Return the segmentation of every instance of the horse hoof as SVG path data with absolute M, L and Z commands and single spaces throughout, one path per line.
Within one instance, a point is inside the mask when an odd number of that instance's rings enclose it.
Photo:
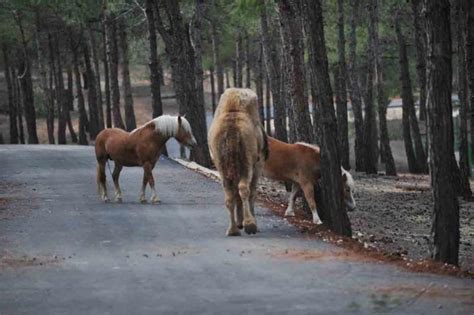
M 122 203 L 122 198 L 117 198 L 114 200 L 118 203 Z
M 255 223 L 252 223 L 244 225 L 244 229 L 247 234 L 256 234 L 257 230 L 257 225 Z
M 162 201 L 158 198 L 155 198 L 151 199 L 151 201 L 152 204 L 157 204 L 161 202 Z
M 226 233 L 227 236 L 240 236 L 241 234 L 239 230 L 237 229 L 235 229 L 229 228 Z
M 147 202 L 147 200 L 145 199 L 140 199 L 140 203 L 142 204 L 146 204 Z
M 314 220 L 313 223 L 317 225 L 321 225 L 323 222 L 322 221 L 318 219 L 319 220 Z
M 243 229 L 243 224 L 238 224 L 237 227 L 239 230 Z
M 110 200 L 106 197 L 103 197 L 102 199 L 104 203 L 108 203 L 109 201 Z
M 285 217 L 294 217 L 295 215 L 294 211 L 290 210 L 292 211 L 288 211 L 288 209 L 285 213 Z

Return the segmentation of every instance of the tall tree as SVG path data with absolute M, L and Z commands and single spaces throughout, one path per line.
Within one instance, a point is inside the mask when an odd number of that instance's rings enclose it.
M 268 71 L 265 71 L 266 74 L 265 77 L 265 123 L 266 131 L 267 135 L 272 135 L 271 122 L 272 118 L 271 107 L 271 93 L 270 80 L 268 75 Z M 262 48 L 263 50 L 263 45 Z
M 209 18 L 210 22 L 212 43 L 213 59 L 214 67 L 216 71 L 217 83 L 217 87 L 218 99 L 224 91 L 224 69 L 222 60 L 221 55 L 221 44 L 220 27 L 219 29 L 220 22 L 219 17 L 221 16 L 215 0 L 210 0 L 210 11 Z
M 468 85 L 470 93 L 468 94 L 470 95 L 469 100 L 471 108 L 471 117 L 470 121 L 471 131 L 471 151 L 474 152 L 474 119 L 473 115 L 474 109 L 474 5 L 473 1 L 462 1 L 461 4 L 462 8 L 461 10 L 465 15 L 466 23 L 466 41 L 465 45 L 466 55 L 466 66 Z
M 9 53 L 7 46 L 4 43 L 2 46 L 4 61 L 4 72 L 7 89 L 8 97 L 8 105 L 9 121 L 10 133 L 9 131 L 10 139 L 10 144 L 18 144 L 17 114 L 16 107 L 14 101 L 14 96 L 13 87 L 10 68 Z
M 28 52 L 28 45 L 23 25 L 23 20 L 21 15 L 22 14 L 16 11 L 13 14 L 19 30 L 20 34 L 22 49 L 22 53 L 19 64 L 19 74 L 20 84 L 22 92 L 24 113 L 27 126 L 28 138 L 28 144 L 39 144 L 36 127 L 36 115 L 34 99 L 31 65 L 30 56 Z
M 125 126 L 122 118 L 120 106 L 120 96 L 118 76 L 118 71 L 119 57 L 117 41 L 117 23 L 115 14 L 111 13 L 110 14 L 106 13 L 105 16 L 106 16 L 107 36 L 107 57 L 109 64 L 109 72 L 110 86 L 112 97 L 112 115 L 114 127 L 118 128 L 125 129 Z
M 189 32 L 188 25 L 184 23 L 184 19 L 180 11 L 179 3 L 173 0 L 167 0 L 155 4 L 156 23 L 157 29 L 161 36 L 165 44 L 173 74 L 174 85 L 179 108 L 181 114 L 187 114 L 187 117 L 193 127 L 193 132 L 197 141 L 197 145 L 191 150 L 191 157 L 198 163 L 204 166 L 210 166 L 210 159 L 207 142 L 207 129 L 205 111 L 205 105 L 199 102 L 199 98 L 196 89 L 197 86 L 195 74 L 195 52 L 192 46 Z
M 451 46 L 450 19 L 450 5 L 449 0 L 424 0 L 424 8 L 426 19 L 427 49 L 428 89 L 430 97 L 428 102 L 432 181 L 434 201 L 433 222 L 432 231 L 434 244 L 433 253 L 433 259 L 456 265 L 458 264 L 459 241 L 459 207 L 456 195 L 452 163 L 454 157 L 453 142 L 453 130 L 451 97 L 452 89 Z
M 468 123 L 469 103 L 468 94 L 466 56 L 467 19 L 467 17 L 461 10 L 461 0 L 454 0 L 452 5 L 455 28 L 455 35 L 457 51 L 457 66 L 458 92 L 460 104 L 460 131 L 459 136 L 460 140 L 459 147 L 459 161 L 461 188 L 461 193 L 464 199 L 470 200 L 472 196 L 469 179 L 470 170 L 469 159 L 468 130 Z
M 80 42 L 75 42 L 73 39 L 81 36 L 77 36 L 72 30 L 69 37 L 70 48 L 72 53 L 73 69 L 75 80 L 76 89 L 78 105 L 79 117 L 79 145 L 87 145 L 88 143 L 86 132 L 88 125 L 88 121 L 82 87 L 81 81 L 81 77 L 79 67 L 79 50 Z
M 360 0 L 350 0 L 350 12 L 349 22 L 350 26 L 349 39 L 348 79 L 349 77 L 348 91 L 351 99 L 351 103 L 354 116 L 355 136 L 354 146 L 355 158 L 355 167 L 356 171 L 365 171 L 364 144 L 364 124 L 362 110 L 362 100 L 357 71 L 357 38 L 356 34 L 357 30 L 357 23 Z
M 125 116 L 126 130 L 131 131 L 136 128 L 136 120 L 135 116 L 131 84 L 129 65 L 129 54 L 128 39 L 126 21 L 122 18 L 119 22 L 120 36 L 120 42 L 122 61 L 121 67 L 122 69 L 122 82 L 124 101 Z
M 373 90 L 374 76 L 374 65 L 376 60 L 375 49 L 374 49 L 377 36 L 376 29 L 377 31 L 377 5 L 376 0 L 370 0 L 368 4 L 369 17 L 368 28 L 368 34 L 367 57 L 368 61 L 367 74 L 367 86 L 365 106 L 364 129 L 365 167 L 365 171 L 369 174 L 377 174 L 377 142 L 374 136 L 376 133 L 376 128 L 374 110 Z
M 339 234 L 349 236 L 352 234 L 350 222 L 344 207 L 342 199 L 342 180 L 341 176 L 334 176 L 341 173 L 340 155 L 339 157 L 337 124 L 334 110 L 332 90 L 330 84 L 326 46 L 324 34 L 323 19 L 321 4 L 321 0 L 305 0 L 305 6 L 304 11 L 306 15 L 306 21 L 308 28 L 309 50 L 313 56 L 310 60 L 310 69 L 313 73 L 314 77 L 317 81 L 322 96 L 321 101 L 318 105 L 321 112 L 320 128 L 321 132 L 321 163 L 326 166 L 321 169 L 321 177 L 323 192 L 324 208 L 329 210 L 328 216 L 325 213 L 325 220 L 329 227 Z
M 152 100 L 152 117 L 157 117 L 163 115 L 163 107 L 161 99 L 160 73 L 159 70 L 159 60 L 157 50 L 157 37 L 156 33 L 155 24 L 156 23 L 153 8 L 153 0 L 146 0 L 145 5 L 145 12 L 147 20 L 148 35 L 149 47 L 149 60 L 150 76 Z
M 403 133 L 405 145 L 405 149 L 407 157 L 409 169 L 410 173 L 421 173 L 426 171 L 426 158 L 418 126 L 418 124 L 415 112 L 415 107 L 409 70 L 408 56 L 405 39 L 402 33 L 400 23 L 400 18 L 399 14 L 395 19 L 395 27 L 399 49 L 399 66 L 401 91 L 403 106 Z M 415 139 L 415 143 L 416 152 L 413 148 L 413 139 Z
M 381 159 L 385 166 L 386 175 L 397 176 L 395 164 L 391 150 L 386 117 L 387 111 L 387 107 L 389 103 L 385 90 L 384 71 L 382 60 L 382 50 L 379 37 L 379 7 L 376 1 L 374 4 L 375 8 L 374 18 L 377 20 L 374 23 L 375 32 L 375 37 L 373 41 L 373 47 L 375 59 L 373 65 L 369 65 L 374 67 L 375 83 L 377 106 L 378 110 L 380 137 L 380 147 Z
M 109 62 L 110 64 L 108 53 L 107 54 L 108 49 L 107 42 L 108 44 L 107 24 L 107 20 L 105 8 L 104 7 L 102 14 L 101 22 L 102 40 L 102 44 L 103 50 L 102 59 L 104 70 L 104 81 L 105 87 L 104 85 L 106 108 L 105 114 L 106 122 L 106 127 L 111 129 L 112 125 L 111 93 L 110 86 L 110 75 Z
M 336 99 L 337 117 L 342 166 L 348 170 L 350 169 L 349 148 L 348 126 L 347 103 L 347 98 L 346 83 L 347 73 L 345 57 L 345 42 L 344 19 L 344 0 L 337 0 L 337 18 L 338 40 L 337 46 L 338 54 L 338 80 L 335 84 L 336 88 Z
M 103 101 L 102 96 L 101 79 L 99 61 L 100 58 L 98 54 L 98 50 L 96 36 L 91 24 L 89 24 L 88 27 L 90 42 L 91 46 L 93 66 L 94 66 L 93 71 L 95 75 L 96 88 L 97 98 L 97 108 L 99 123 L 99 127 L 98 131 L 104 129 L 104 124 Z
M 412 13 L 414 29 L 414 41 L 416 49 L 416 65 L 417 79 L 419 90 L 419 97 L 420 119 L 422 121 L 426 121 L 426 83 L 427 85 L 426 76 L 426 38 L 424 35 L 424 26 L 422 21 L 423 17 L 421 13 L 421 4 L 422 0 L 411 0 L 412 8 Z
M 242 83 L 243 79 L 243 61 L 244 63 L 243 49 L 242 30 L 240 26 L 236 28 L 235 47 L 235 66 L 234 77 L 235 75 L 234 83 L 235 87 L 243 87 Z
M 89 111 L 89 131 L 91 139 L 95 139 L 100 130 L 100 126 L 98 110 L 97 105 L 96 76 L 93 69 L 90 56 L 90 51 L 88 42 L 85 36 L 82 42 L 82 52 L 83 52 L 86 75 L 88 79 L 87 84 L 87 95 Z
M 288 54 L 288 61 L 283 63 L 287 65 L 287 80 L 285 80 L 287 84 L 282 90 L 288 91 L 289 95 L 289 109 L 293 117 L 290 115 L 290 127 L 293 121 L 296 140 L 311 143 L 313 142 L 313 133 L 305 89 L 306 85 L 306 78 L 304 68 L 304 52 L 303 29 L 300 17 L 302 4 L 300 0 L 279 0 L 278 5 L 285 49 Z
M 276 40 L 276 38 L 269 26 L 269 18 L 267 14 L 266 1 L 264 0 L 259 0 L 259 3 L 261 12 L 260 16 L 263 41 L 264 53 L 266 62 L 266 66 L 269 76 L 271 86 L 273 110 L 273 117 L 275 132 L 274 137 L 282 141 L 287 141 L 286 114 L 285 112 L 284 97 L 281 90 L 281 64 L 279 50 Z

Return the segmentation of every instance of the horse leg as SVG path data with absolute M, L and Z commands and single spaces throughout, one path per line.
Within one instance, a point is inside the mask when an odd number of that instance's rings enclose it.
M 285 216 L 295 216 L 294 208 L 294 204 L 298 193 L 300 190 L 300 188 L 298 184 L 294 183 L 292 183 L 291 192 L 289 198 L 288 206 L 285 212 Z
M 150 170 L 149 169 L 148 163 L 147 163 L 143 165 L 144 172 L 142 184 L 142 188 L 139 200 L 141 203 L 145 203 L 147 202 L 145 194 L 146 188 L 146 186 L 149 181 Z
M 322 222 L 319 217 L 317 211 L 317 206 L 316 202 L 314 198 L 314 188 L 312 183 L 310 182 L 306 182 L 308 183 L 302 183 L 301 187 L 303 191 L 304 195 L 312 213 L 313 219 L 313 223 L 316 224 L 322 224 Z
M 114 170 L 112 174 L 112 176 L 115 188 L 115 200 L 118 202 L 122 202 L 122 193 L 119 184 L 119 179 L 120 173 L 123 167 L 119 164 L 116 161 L 115 164 Z
M 243 177 L 240 181 L 238 186 L 240 198 L 241 198 L 243 207 L 243 219 L 244 217 L 243 223 L 244 229 L 247 234 L 255 234 L 257 231 L 257 227 L 255 219 L 251 212 L 250 194 L 250 190 L 251 184 L 248 179 L 253 177 L 249 176 L 247 177 Z
M 100 197 L 104 202 L 108 202 L 107 191 L 106 181 L 105 166 L 105 165 L 107 161 L 106 159 L 104 160 L 98 160 L 97 169 L 97 183 Z
M 150 187 L 152 191 L 151 203 L 155 204 L 160 202 L 160 200 L 157 194 L 155 187 L 155 183 L 154 178 L 152 173 L 152 169 L 150 169 L 149 173 L 148 182 Z
M 238 193 L 234 195 L 234 197 L 236 201 L 235 214 L 235 218 L 237 225 L 238 228 L 241 229 L 243 228 L 243 216 L 242 201 Z
M 234 215 L 234 211 L 236 207 L 236 199 L 232 190 L 230 186 L 230 183 L 224 183 L 225 203 L 229 213 L 229 226 L 226 233 L 227 236 L 240 236 L 240 232 L 239 229 L 236 224 Z

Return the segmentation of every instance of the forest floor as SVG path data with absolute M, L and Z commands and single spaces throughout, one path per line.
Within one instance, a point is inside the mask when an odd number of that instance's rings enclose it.
M 349 214 L 353 232 L 353 238 L 359 242 L 366 249 L 382 252 L 386 256 L 405 261 L 410 264 L 429 257 L 429 246 L 431 222 L 431 213 L 433 206 L 432 196 L 429 188 L 429 176 L 403 174 L 407 169 L 403 143 L 399 141 L 392 141 L 391 145 L 399 173 L 399 177 L 371 176 L 359 173 L 353 173 L 356 182 L 355 197 L 357 204 L 357 209 Z M 462 269 L 474 273 L 474 203 L 460 200 L 460 225 L 461 229 L 460 264 Z M 283 184 L 262 178 L 259 190 L 273 205 L 272 209 L 282 216 L 287 203 L 288 194 Z M 151 119 L 151 101 L 147 82 L 137 82 L 133 87 L 135 111 L 138 126 Z M 321 231 L 310 223 L 310 217 L 297 207 L 297 220 L 289 221 L 300 226 L 303 232 L 317 233 Z M 164 114 L 177 114 L 176 99 L 163 99 Z M 47 143 L 47 137 L 46 124 L 44 118 L 38 118 L 38 134 L 41 143 Z M 0 130 L 6 143 L 8 136 L 8 117 L 0 113 Z M 170 88 L 164 88 L 161 95 L 167 96 L 175 94 Z M 77 112 L 71 112 L 76 130 L 77 130 Z M 207 104 L 210 104 L 210 95 L 206 93 Z M 302 202 L 299 197 L 298 206 Z

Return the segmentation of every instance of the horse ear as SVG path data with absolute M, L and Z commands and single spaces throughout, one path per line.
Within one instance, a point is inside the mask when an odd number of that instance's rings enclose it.
M 348 181 L 347 180 L 347 174 L 345 173 L 343 173 L 342 177 L 344 182 Z
M 182 119 L 181 116 L 178 116 L 178 123 L 181 124 L 182 123 Z

